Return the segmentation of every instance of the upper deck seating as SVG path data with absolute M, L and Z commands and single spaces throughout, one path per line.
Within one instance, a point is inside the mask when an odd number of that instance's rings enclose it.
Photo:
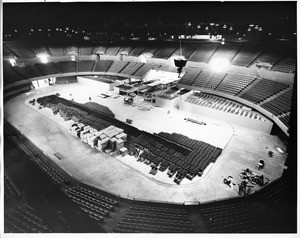
M 50 51 L 52 55 L 52 56 L 56 57 L 60 57 L 65 55 L 64 51 L 61 45 L 62 44 L 56 43 L 51 43 L 48 47 L 48 48 Z
M 30 49 L 31 43 L 27 42 L 14 42 L 8 41 L 10 42 L 5 42 L 4 45 L 17 54 L 20 58 L 24 59 L 35 58 L 36 56 L 32 50 L 31 51 L 31 47 Z
M 107 49 L 106 50 L 105 54 L 107 55 L 111 55 L 113 56 L 117 55 L 121 48 L 121 45 L 119 44 L 109 44 Z
M 210 62 L 215 59 L 219 58 L 226 59 L 230 61 L 231 61 L 240 49 L 241 47 L 241 45 L 236 43 L 226 43 L 223 45 L 221 44 L 210 59 L 209 62 Z
M 78 55 L 79 53 L 79 51 L 78 46 L 74 45 L 67 45 L 65 48 L 67 56 L 68 55 Z
M 197 48 L 199 45 L 199 43 L 189 42 L 181 42 L 181 47 L 180 49 L 180 45 L 174 53 L 174 55 L 179 56 L 183 55 L 186 59 L 190 59 L 189 58 L 192 54 Z
M 171 44 L 167 43 L 169 44 L 165 44 L 161 46 L 161 49 L 156 52 L 153 57 L 156 58 L 160 58 L 167 59 L 172 56 L 178 47 L 177 43 L 175 46 L 175 44 Z
M 107 71 L 110 72 L 118 73 L 129 63 L 126 61 L 113 61 L 113 63 L 112 63 Z
M 254 64 L 258 62 L 267 63 L 274 65 L 281 59 L 282 59 L 289 50 L 287 46 L 271 45 L 265 45 L 263 48 L 262 54 L 258 55 L 260 56 L 252 63 Z
M 108 47 L 108 46 L 107 44 L 103 44 L 99 45 L 98 44 L 94 46 L 92 52 L 92 54 L 103 53 L 104 55 L 106 51 Z
M 93 46 L 92 45 L 84 44 L 80 44 L 78 48 L 79 54 L 82 55 L 91 55 L 93 50 Z
M 290 56 L 285 57 L 281 60 L 275 65 L 272 68 L 272 70 L 281 72 L 286 73 L 294 73 L 296 69 L 296 57 L 292 55 L 288 55 Z
M 125 52 L 129 55 L 134 48 L 134 45 L 130 44 L 126 44 L 122 46 L 118 53 L 119 56 L 122 52 Z
M 91 72 L 95 63 L 95 61 L 91 60 L 81 60 L 83 61 L 78 61 L 78 72 Z
M 59 68 L 58 67 L 56 63 L 50 62 L 46 64 L 41 63 L 37 63 L 36 66 L 43 74 L 44 75 L 48 75 L 57 74 L 61 73 Z
M 24 80 L 25 78 L 24 76 L 16 72 L 9 62 L 5 61 L 3 63 L 3 69 L 4 85 L 10 84 L 19 81 Z
M 261 47 L 259 45 L 253 44 L 246 44 L 236 55 L 231 62 L 231 64 L 239 66 L 248 67 L 259 55 L 262 51 Z
M 99 60 L 101 61 L 96 61 L 96 65 L 94 71 L 97 72 L 106 72 L 108 68 L 109 68 L 113 61 L 109 60 Z
M 25 67 L 21 67 L 15 66 L 14 69 L 18 72 L 24 76 L 24 78 L 29 79 L 31 78 L 43 76 L 43 75 L 38 68 L 34 65 L 26 65 Z
M 123 68 L 122 69 L 119 73 L 124 74 L 132 75 L 135 72 L 142 66 L 142 63 L 132 62 L 128 62 L 128 64 L 125 64 L 127 65 Z
M 189 61 L 202 62 L 207 63 L 212 56 L 215 51 L 219 46 L 219 44 L 215 43 L 201 43 L 196 50 L 190 55 L 188 59 Z
M 59 66 L 62 72 L 63 73 L 67 73 L 76 72 L 76 62 L 72 61 L 61 61 L 57 63 Z

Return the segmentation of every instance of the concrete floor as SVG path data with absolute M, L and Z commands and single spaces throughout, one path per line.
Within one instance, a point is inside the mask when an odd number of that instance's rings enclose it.
M 9 100 L 4 106 L 5 118 L 9 121 L 38 146 L 56 163 L 73 176 L 92 186 L 129 198 L 175 202 L 204 202 L 238 196 L 238 186 L 230 188 L 223 183 L 223 178 L 231 175 L 239 184 L 240 180 L 239 175 L 242 169 L 249 168 L 253 171 L 266 177 L 272 181 L 282 175 L 287 154 L 278 152 L 276 146 L 286 151 L 284 144 L 277 137 L 225 123 L 198 115 L 190 115 L 173 109 L 169 114 L 166 109 L 155 107 L 136 98 L 134 106 L 124 105 L 122 96 L 115 96 L 104 99 L 96 96 L 102 93 L 92 88 L 75 83 L 66 85 L 56 85 L 36 90 L 30 93 L 20 95 Z M 88 97 L 92 96 L 92 101 L 100 103 L 109 107 L 118 119 L 124 121 L 128 118 L 133 119 L 133 126 L 149 132 L 177 132 L 195 139 L 201 140 L 224 149 L 222 154 L 217 160 L 215 164 L 211 164 L 205 171 L 202 177 L 196 177 L 191 181 L 184 179 L 181 185 L 177 185 L 163 172 L 158 171 L 156 176 L 149 175 L 150 167 L 129 156 L 112 156 L 99 152 L 73 136 L 67 131 L 72 121 L 65 121 L 58 115 L 54 115 L 50 109 L 39 109 L 35 106 L 29 106 L 28 100 L 58 92 L 64 97 L 68 99 L 74 98 L 79 103 L 88 102 Z M 186 116 L 207 122 L 206 126 L 197 125 L 183 120 Z M 261 159 L 265 160 L 265 168 L 261 171 L 256 170 L 257 162 Z M 52 154 L 58 153 L 64 158 L 60 161 Z M 274 151 L 274 157 L 268 157 L 268 150 Z M 261 188 L 256 185 L 251 192 Z

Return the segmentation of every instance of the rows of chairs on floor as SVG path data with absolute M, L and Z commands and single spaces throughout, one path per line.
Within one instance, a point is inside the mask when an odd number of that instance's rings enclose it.
M 176 95 L 177 97 L 176 92 L 179 90 L 177 89 L 172 88 L 168 90 L 163 93 L 158 95 L 158 97 L 168 99 L 172 99 L 176 97 Z
M 42 97 L 44 98 L 38 98 L 37 101 L 40 105 L 52 109 L 53 113 L 55 114 L 59 113 L 65 120 L 69 120 L 71 119 L 77 122 L 82 122 L 82 123 L 90 125 L 99 130 L 101 130 L 105 128 L 111 124 L 105 120 L 92 116 L 89 112 L 83 111 L 82 108 L 73 107 L 77 105 L 66 103 L 67 101 L 64 99 L 59 98 L 59 102 L 50 100 L 49 101 L 47 97 Z M 97 104 L 96 111 L 106 115 L 112 116 L 113 117 L 114 115 L 107 107 L 100 105 Z
M 191 180 L 197 175 L 201 176 L 206 167 L 211 163 L 215 162 L 221 153 L 221 149 L 200 141 L 192 140 L 186 137 L 176 138 L 167 137 L 167 133 L 157 134 L 155 138 L 142 133 L 139 137 L 133 138 L 132 141 L 135 146 L 127 146 L 131 154 L 139 153 L 135 151 L 135 147 L 141 148 L 142 152 L 139 157 L 139 161 L 142 161 L 152 167 L 151 173 L 156 174 L 157 170 L 164 171 L 168 168 L 168 174 L 170 178 L 176 173 L 174 180 L 178 184 L 186 177 Z M 189 146 L 193 146 L 193 148 L 189 148 Z
M 185 103 L 186 102 L 213 109 L 241 116 L 247 117 L 253 119 L 265 121 L 269 121 L 267 119 L 258 113 L 253 111 L 249 111 L 249 110 L 243 108 L 243 105 L 223 98 L 216 96 L 208 94 L 202 93 L 193 93 L 195 94 L 189 96 L 185 99 Z
M 137 232 L 168 233 L 172 232 L 179 233 L 190 233 L 194 231 L 193 227 L 189 219 L 188 213 L 185 209 L 171 208 L 171 207 L 136 205 L 132 205 L 127 209 L 126 213 L 118 223 L 116 229 L 115 227 L 114 232 Z
M 201 212 L 206 220 L 211 231 L 214 232 L 259 232 L 264 229 L 268 220 L 269 212 L 257 205 L 254 204 L 250 201 L 235 201 L 236 202 L 224 203 L 220 203 L 218 204 L 214 203 L 201 206 Z
M 4 214 L 4 226 L 5 232 L 22 233 L 47 233 L 52 231 L 45 225 L 41 218 L 37 215 L 33 208 L 29 207 L 28 205 L 22 204 L 20 203 L 18 207 L 8 209 L 4 209 L 6 210 Z
M 114 117 L 114 115 L 112 111 L 107 107 L 103 105 L 97 103 L 91 102 L 87 102 L 89 103 L 85 103 L 84 105 L 97 111 L 97 112 L 101 112 L 99 113 L 104 114 L 108 116 Z

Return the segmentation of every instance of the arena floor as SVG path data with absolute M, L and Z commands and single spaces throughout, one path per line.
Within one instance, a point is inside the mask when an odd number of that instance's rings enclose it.
M 103 92 L 97 91 L 93 88 L 76 83 L 64 85 L 55 85 L 39 89 L 26 94 L 22 94 L 7 101 L 4 106 L 5 118 L 15 126 L 51 158 L 57 164 L 74 177 L 88 184 L 124 197 L 154 201 L 183 202 L 204 202 L 238 196 L 238 185 L 234 186 L 232 189 L 223 183 L 223 178 L 230 176 L 234 178 L 237 184 L 241 181 L 239 174 L 242 169 L 248 168 L 257 174 L 265 176 L 265 181 L 272 181 L 282 175 L 287 154 L 278 152 L 277 147 L 286 152 L 285 145 L 276 137 L 208 118 L 176 110 L 168 110 L 164 108 L 158 108 L 145 102 L 137 96 L 133 105 L 124 105 L 122 96 L 114 95 L 106 99 L 96 96 Z M 177 185 L 167 176 L 166 172 L 159 172 L 154 177 L 149 172 L 151 167 L 135 160 L 132 156 L 111 156 L 93 149 L 68 132 L 71 121 L 65 121 L 58 115 L 54 115 L 50 109 L 40 109 L 36 106 L 30 106 L 27 102 L 33 98 L 58 93 L 63 97 L 82 103 L 88 102 L 90 96 L 93 101 L 109 107 L 117 119 L 124 121 L 128 118 L 133 119 L 133 126 L 149 132 L 175 132 L 183 134 L 191 138 L 201 140 L 223 149 L 221 156 L 217 159 L 216 163 L 209 166 L 201 177 L 196 177 L 191 181 L 184 179 L 181 184 Z M 206 126 L 190 123 L 183 119 L 187 117 L 206 122 Z M 257 162 L 261 159 L 265 160 L 265 168 L 259 172 L 256 168 Z M 63 159 L 59 160 L 53 154 L 58 152 Z M 261 188 L 257 185 L 251 188 L 252 192 Z M 274 157 L 267 156 L 269 151 L 274 151 Z

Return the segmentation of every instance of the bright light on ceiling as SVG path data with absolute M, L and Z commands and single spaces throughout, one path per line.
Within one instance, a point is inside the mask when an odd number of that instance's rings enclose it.
M 16 66 L 16 60 L 14 59 L 9 59 L 9 61 L 12 66 Z
M 215 58 L 217 59 L 213 59 L 210 63 L 210 67 L 212 71 L 217 72 L 222 72 L 226 70 L 229 65 L 230 61 L 228 59 L 222 58 Z
M 39 54 L 37 57 L 40 59 L 41 63 L 45 63 L 44 64 L 48 63 L 48 55 L 46 54 Z

